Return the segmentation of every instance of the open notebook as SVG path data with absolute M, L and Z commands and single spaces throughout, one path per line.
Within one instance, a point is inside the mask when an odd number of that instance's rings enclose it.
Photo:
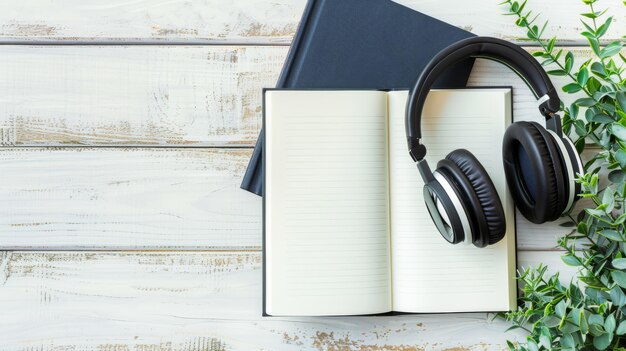
M 265 160 L 266 179 L 264 205 L 264 313 L 268 315 L 354 315 L 393 312 L 427 313 L 442 312 L 501 311 L 515 309 L 515 227 L 513 203 L 507 190 L 501 159 L 502 136 L 512 117 L 511 88 L 431 90 L 425 107 L 423 120 L 424 142 L 428 148 L 427 160 L 432 167 L 449 152 L 457 148 L 466 148 L 473 152 L 491 176 L 504 206 L 507 217 L 507 234 L 498 244 L 481 249 L 463 244 L 451 245 L 441 238 L 430 218 L 422 198 L 422 182 L 417 169 L 407 152 L 404 121 L 407 91 L 390 91 L 266 90 L 264 94 Z

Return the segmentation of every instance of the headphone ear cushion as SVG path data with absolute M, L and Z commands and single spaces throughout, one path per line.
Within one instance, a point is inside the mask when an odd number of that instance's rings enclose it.
M 558 219 L 567 204 L 567 196 L 565 196 L 565 176 L 561 164 L 558 148 L 552 138 L 542 126 L 535 122 L 522 121 L 514 123 L 508 127 L 503 140 L 503 160 L 505 173 L 508 185 L 517 207 L 525 218 L 534 223 L 538 224 Z
M 452 162 L 461 173 L 464 178 L 468 181 L 479 203 L 479 209 L 474 209 L 478 212 L 475 217 L 478 222 L 484 221 L 480 227 L 487 231 L 480 237 L 474 237 L 474 242 L 476 246 L 482 247 L 488 245 L 494 244 L 503 238 L 506 231 L 506 221 L 504 211 L 499 197 L 494 185 L 486 171 L 473 154 L 463 149 L 459 149 L 452 152 L 446 156 L 446 160 Z

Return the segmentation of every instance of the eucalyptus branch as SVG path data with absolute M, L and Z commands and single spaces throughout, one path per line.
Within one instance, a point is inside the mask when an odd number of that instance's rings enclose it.
M 626 202 L 626 83 L 622 77 L 626 58 L 619 53 L 623 46 L 622 41 L 614 41 L 602 47 L 599 43 L 613 21 L 612 17 L 598 21 L 607 11 L 596 11 L 595 0 L 581 0 L 591 11 L 580 15 L 588 19 L 581 21 L 585 28 L 581 35 L 586 38 L 595 57 L 584 62 L 576 71 L 572 70 L 574 61 L 574 53 L 555 48 L 556 36 L 549 40 L 543 38 L 548 21 L 540 29 L 535 23 L 539 16 L 524 10 L 527 1 L 507 0 L 502 3 L 508 6 L 507 15 L 515 15 L 515 25 L 526 30 L 528 37 L 542 47 L 532 55 L 543 59 L 542 66 L 553 64 L 557 69 L 546 72 L 551 75 L 565 76 L 574 82 L 563 85 L 563 91 L 571 95 L 582 91 L 587 97 L 577 98 L 570 106 L 564 106 L 563 127 L 568 134 L 572 128 L 579 137 L 575 144 L 579 152 L 583 151 L 587 137 L 603 150 L 596 150 L 577 181 L 582 189 L 581 196 L 590 200 L 593 205 L 574 216 L 566 214 L 578 226 L 560 239 L 558 244 L 564 251 L 562 259 L 566 264 L 578 267 L 577 282 L 561 285 L 558 274 L 548 276 L 545 266 L 524 270 L 517 279 L 523 287 L 518 310 L 504 315 L 517 328 L 521 328 L 529 333 L 525 344 L 508 343 L 510 350 L 603 350 L 626 351 Z M 605 178 L 602 188 L 598 185 L 600 177 Z M 618 56 L 624 62 L 618 64 L 614 58 Z
M 539 27 L 532 24 L 538 19 L 538 15 L 529 21 L 532 11 L 529 11 L 524 15 L 523 10 L 527 3 L 527 0 L 524 0 L 520 5 L 517 1 L 511 0 L 506 0 L 500 4 L 508 4 L 510 8 L 508 15 L 517 15 L 516 25 L 526 29 L 528 38 L 534 41 L 543 49 L 543 57 L 548 59 L 541 64 L 555 63 L 574 83 L 578 84 L 577 78 L 571 74 L 571 67 L 567 67 L 567 62 L 565 66 L 558 61 L 563 51 L 558 51 L 556 55 L 553 52 L 556 38 L 549 40 L 542 38 L 543 33 L 548 23 L 547 20 L 539 31 Z M 593 96 L 583 87 L 580 88 L 590 97 Z

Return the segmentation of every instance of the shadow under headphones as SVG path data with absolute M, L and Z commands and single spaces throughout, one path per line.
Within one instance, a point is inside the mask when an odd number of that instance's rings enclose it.
M 451 243 L 467 242 L 481 248 L 496 243 L 504 237 L 506 230 L 505 214 L 495 187 L 482 165 L 469 151 L 462 149 L 454 150 L 437 163 L 436 171 L 431 171 L 425 159 L 426 148 L 421 142 L 421 115 L 429 90 L 440 74 L 449 67 L 467 58 L 484 58 L 499 62 L 509 67 L 523 79 L 538 100 L 540 113 L 546 118 L 546 128 L 535 122 L 522 121 L 513 123 L 507 128 L 503 140 L 503 164 L 508 186 L 515 203 L 522 215 L 530 221 L 537 224 L 555 220 L 571 209 L 580 192 L 580 184 L 575 182 L 576 174 L 584 172 L 582 162 L 571 140 L 562 133 L 560 117 L 556 114 L 560 107 L 560 100 L 554 87 L 541 65 L 528 53 L 518 46 L 503 40 L 487 37 L 473 37 L 456 42 L 439 52 L 424 69 L 410 93 L 407 107 L 405 123 L 409 154 L 416 163 L 424 183 L 424 198 L 431 217 L 442 236 Z

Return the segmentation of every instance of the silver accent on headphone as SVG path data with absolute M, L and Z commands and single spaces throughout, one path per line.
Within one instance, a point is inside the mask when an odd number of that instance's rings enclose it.
M 568 212 L 572 205 L 573 205 L 576 194 L 575 193 L 575 184 L 576 176 L 574 172 L 571 159 L 565 145 L 560 137 L 552 130 L 546 129 L 547 131 L 555 141 L 559 149 L 565 160 L 565 162 L 569 184 L 569 191 L 568 202 L 566 207 L 562 214 Z
M 442 187 L 450 199 L 461 221 L 464 233 L 464 244 L 472 244 L 472 233 L 471 228 L 469 224 L 469 220 L 460 200 L 456 194 L 452 187 L 445 177 L 437 171 L 433 171 L 433 176 Z M 446 223 L 449 225 L 451 223 Z M 434 200 L 438 201 L 437 199 Z
M 581 159 L 580 156 L 577 151 L 575 146 L 571 140 L 567 137 L 567 136 L 563 138 L 570 146 L 574 153 L 578 167 L 578 169 L 580 173 L 584 173 L 584 167 Z M 576 179 L 576 175 L 573 171 L 574 176 L 574 180 Z M 577 195 L 578 194 L 574 194 L 574 200 Z M 567 208 L 566 211 L 570 211 L 570 208 Z
M 544 103 L 545 102 L 550 100 L 550 98 L 548 94 L 546 94 L 544 95 L 538 99 L 537 104 L 540 105 Z

